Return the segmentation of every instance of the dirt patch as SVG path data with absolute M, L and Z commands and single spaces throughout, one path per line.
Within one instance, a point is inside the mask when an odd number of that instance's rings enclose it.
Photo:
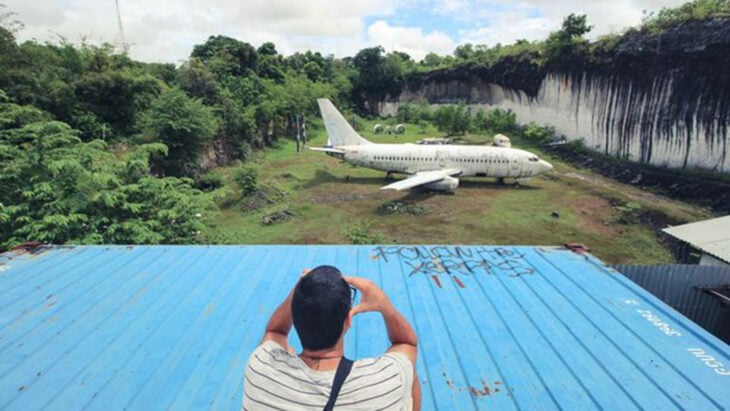
M 596 197 L 589 197 L 580 202 L 577 213 L 578 225 L 583 228 L 599 233 L 605 233 L 613 236 L 618 234 L 618 231 L 610 225 L 606 218 L 612 214 L 613 208 L 609 201 L 605 199 Z
M 334 193 L 314 195 L 311 196 L 311 201 L 317 203 L 331 204 L 334 203 L 342 203 L 361 200 L 368 200 L 373 198 L 375 196 L 372 194 L 354 193 Z
M 705 173 L 695 173 L 658 167 L 634 162 L 622 161 L 595 153 L 567 148 L 563 146 L 557 146 L 550 149 L 551 153 L 572 164 L 588 169 L 604 176 L 626 184 L 651 190 L 654 192 L 644 191 L 642 195 L 651 200 L 651 196 L 657 194 L 664 195 L 673 199 L 691 202 L 709 208 L 714 212 L 720 214 L 730 213 L 730 177 Z

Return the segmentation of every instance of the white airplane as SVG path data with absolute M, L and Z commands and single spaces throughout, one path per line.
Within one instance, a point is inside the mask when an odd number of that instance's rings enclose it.
M 431 190 L 454 191 L 459 185 L 458 176 L 496 177 L 501 181 L 505 178 L 525 179 L 552 170 L 552 165 L 533 154 L 523 150 L 504 147 L 461 145 L 375 144 L 360 136 L 328 99 L 317 99 L 329 138 L 327 146 L 320 148 L 310 148 L 342 159 L 351 164 L 392 173 L 402 173 L 410 176 L 380 189 L 403 190 L 421 186 Z

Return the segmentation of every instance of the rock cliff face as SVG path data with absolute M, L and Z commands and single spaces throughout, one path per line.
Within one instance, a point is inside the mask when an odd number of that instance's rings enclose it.
M 679 168 L 701 168 L 730 174 L 730 159 L 728 155 L 728 129 L 730 125 L 730 19 L 688 23 L 671 29 L 659 35 L 638 34 L 626 35 L 614 49 L 601 55 L 593 55 L 578 62 L 572 67 L 535 68 L 516 63 L 511 67 L 491 67 L 470 66 L 429 73 L 409 80 L 402 93 L 381 103 L 380 114 L 394 114 L 401 103 L 426 101 L 431 104 L 439 104 L 463 102 L 472 107 L 500 107 L 514 111 L 521 123 L 533 122 L 552 125 L 570 140 L 584 139 L 586 146 L 607 154 L 634 161 Z

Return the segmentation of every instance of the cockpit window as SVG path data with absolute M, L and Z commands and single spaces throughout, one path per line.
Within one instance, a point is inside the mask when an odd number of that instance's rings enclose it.
M 529 157 L 529 159 L 528 160 L 532 162 L 538 162 L 539 160 L 538 158 L 533 156 L 534 157 Z

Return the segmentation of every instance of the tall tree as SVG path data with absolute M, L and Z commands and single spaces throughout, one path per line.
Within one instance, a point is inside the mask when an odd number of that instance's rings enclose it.
M 190 99 L 181 89 L 171 89 L 161 94 L 157 99 L 153 101 L 149 110 L 143 114 L 142 126 L 146 133 L 152 135 L 155 141 L 165 144 L 169 150 L 168 155 L 159 160 L 166 175 L 181 176 L 191 176 L 198 173 L 200 154 L 204 146 L 211 141 L 217 126 L 218 120 L 212 108 L 206 106 L 199 100 Z
M 577 15 L 572 13 L 564 19 L 560 30 L 551 33 L 545 43 L 545 52 L 548 62 L 556 64 L 572 64 L 573 56 L 587 50 L 588 41 L 583 36 L 591 30 L 593 26 L 587 25 L 587 15 Z
M 371 112 L 375 112 L 377 103 L 385 98 L 387 94 L 394 95 L 399 93 L 402 86 L 403 72 L 398 59 L 392 58 L 388 59 L 384 54 L 384 49 L 380 46 L 376 47 L 366 48 L 356 54 L 352 61 L 354 67 L 358 70 L 358 74 L 354 82 L 353 93 L 353 97 L 363 110 L 367 109 Z M 367 102 L 367 107 L 363 104 Z
M 217 36 L 210 36 L 204 44 L 194 46 L 191 57 L 201 59 L 210 69 L 217 76 L 219 80 L 231 75 L 236 76 L 241 76 L 248 75 L 256 69 L 258 59 L 258 55 L 256 49 L 252 45 L 226 36 L 219 35 Z

